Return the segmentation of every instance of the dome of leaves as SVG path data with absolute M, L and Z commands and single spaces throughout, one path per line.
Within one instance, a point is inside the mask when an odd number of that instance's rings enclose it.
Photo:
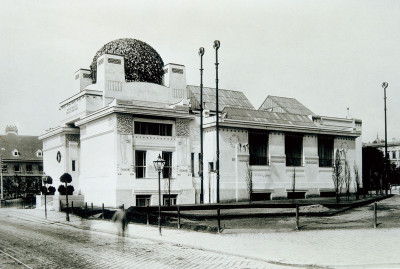
M 128 38 L 118 39 L 106 44 L 96 53 L 90 66 L 91 72 L 91 77 L 94 83 L 96 82 L 97 74 L 97 59 L 102 55 L 106 53 L 115 54 L 124 56 L 125 68 L 125 77 L 126 81 L 130 82 L 134 81 L 161 84 L 163 75 L 164 74 L 163 69 L 164 64 L 162 59 L 155 49 L 146 43 L 139 40 Z

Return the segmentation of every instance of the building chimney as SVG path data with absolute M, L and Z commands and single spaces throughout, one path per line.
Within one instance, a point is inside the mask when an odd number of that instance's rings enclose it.
M 6 128 L 6 135 L 7 135 L 11 134 L 18 135 L 18 130 L 17 126 L 13 125 L 7 125 Z

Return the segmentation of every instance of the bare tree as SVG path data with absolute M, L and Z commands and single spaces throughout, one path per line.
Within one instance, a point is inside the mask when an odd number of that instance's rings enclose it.
M 253 184 L 253 176 L 252 171 L 250 167 L 248 160 L 246 163 L 246 174 L 245 178 L 247 187 L 248 194 L 249 196 L 249 200 L 250 204 L 252 202 Z
M 351 181 L 352 181 L 351 176 L 351 172 L 350 167 L 347 160 L 345 160 L 345 175 L 344 173 L 345 178 L 345 182 L 346 192 L 347 200 L 348 202 L 350 197 L 350 193 Z
M 355 186 L 356 200 L 359 200 L 359 196 L 360 182 L 359 172 L 358 167 L 356 163 L 354 163 L 353 170 L 354 168 L 354 172 Z
M 332 169 L 332 177 L 334 184 L 336 195 L 336 202 L 339 203 L 340 201 L 340 196 L 344 179 L 343 180 L 342 171 L 342 167 L 340 153 L 339 149 L 337 149 L 336 152 L 335 160 Z

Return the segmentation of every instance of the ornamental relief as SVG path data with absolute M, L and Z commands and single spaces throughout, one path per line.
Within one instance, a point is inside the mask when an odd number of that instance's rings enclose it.
M 188 137 L 190 133 L 189 128 L 189 120 L 183 119 L 177 119 L 176 122 L 176 136 L 184 137 Z
M 80 135 L 78 134 L 66 134 L 65 137 L 65 143 L 66 147 L 69 147 L 69 142 L 77 142 L 78 144 L 78 148 L 80 145 Z
M 133 133 L 133 119 L 131 115 L 117 114 L 117 133 L 119 134 L 123 134 L 132 135 Z

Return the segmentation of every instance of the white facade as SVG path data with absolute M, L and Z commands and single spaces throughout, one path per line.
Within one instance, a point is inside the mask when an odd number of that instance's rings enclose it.
M 43 140 L 44 162 L 44 171 L 53 178 L 55 188 L 61 183 L 56 182 L 65 171 L 72 175 L 75 194 L 83 195 L 86 202 L 96 205 L 115 206 L 122 205 L 133 206 L 146 200 L 152 205 L 158 204 L 158 174 L 152 162 L 160 155 L 171 156 L 171 179 L 161 178 L 161 192 L 164 197 L 170 192 L 178 204 L 200 203 L 199 155 L 200 151 L 200 128 L 199 111 L 194 105 L 196 95 L 186 83 L 186 71 L 184 66 L 176 64 L 165 65 L 164 85 L 141 82 L 126 82 L 124 76 L 124 56 L 105 54 L 97 59 L 97 83 L 92 85 L 88 78 L 88 70 L 80 69 L 75 76 L 77 94 L 60 103 L 61 126 L 49 130 L 39 138 Z M 267 194 L 272 198 L 286 197 L 292 186 L 294 172 L 296 180 L 296 191 L 301 191 L 308 195 L 318 195 L 324 191 L 333 190 L 332 167 L 320 167 L 318 139 L 322 135 L 332 137 L 333 144 L 329 152 L 335 152 L 337 148 L 345 152 L 349 164 L 357 164 L 361 175 L 361 120 L 343 119 L 312 115 L 302 116 L 306 124 L 300 124 L 290 121 L 278 123 L 267 119 L 259 121 L 231 117 L 228 109 L 221 108 L 220 118 L 220 201 L 237 201 L 249 199 L 246 184 L 246 174 L 251 169 L 254 193 Z M 203 136 L 204 146 L 204 203 L 216 203 L 216 174 L 215 170 L 216 152 L 216 122 L 215 111 L 205 111 Z M 288 166 L 285 145 L 285 137 L 295 133 L 301 143 L 301 159 L 298 166 Z M 248 137 L 258 131 L 263 132 L 264 141 L 259 142 L 266 146 L 267 155 L 262 158 L 263 164 L 252 165 L 252 147 Z M 298 117 L 294 115 L 285 116 L 283 109 L 272 110 L 267 105 L 262 108 L 261 114 L 283 117 Z M 238 92 L 222 90 L 228 103 L 229 96 Z M 257 113 L 251 107 L 243 108 L 243 113 L 247 111 Z

